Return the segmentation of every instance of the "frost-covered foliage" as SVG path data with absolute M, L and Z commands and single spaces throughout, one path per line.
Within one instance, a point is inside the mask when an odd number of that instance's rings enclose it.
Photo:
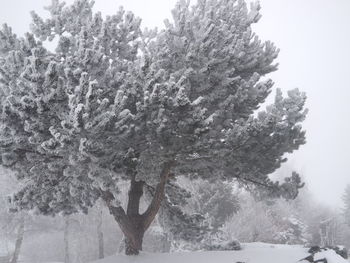
M 237 238 L 241 242 L 274 242 L 274 235 L 278 232 L 277 228 L 272 221 L 269 215 L 266 204 L 262 202 L 258 202 L 248 195 L 246 195 L 240 198 L 241 207 L 240 211 L 236 214 L 225 224 L 224 228 L 224 232 L 230 233 L 233 237 Z
M 299 218 L 295 215 L 292 214 L 287 217 L 278 218 L 276 218 L 282 216 L 274 214 L 274 219 L 273 221 L 277 223 L 277 227 L 279 228 L 279 232 L 275 233 L 274 238 L 275 239 L 277 243 L 288 244 L 307 244 L 307 236 L 308 238 L 307 228 L 306 224 Z
M 160 32 L 140 30 L 140 19 L 121 9 L 114 15 L 103 18 L 100 13 L 92 13 L 93 0 L 76 0 L 72 6 L 53 0 L 49 10 L 51 17 L 45 20 L 32 12 L 31 32 L 19 39 L 6 24 L 0 32 L 0 85 L 1 89 L 0 136 L 1 164 L 17 172 L 17 178 L 25 180 L 25 185 L 12 199 L 20 209 L 34 209 L 43 214 L 84 212 L 101 197 L 105 200 L 111 212 L 137 251 L 141 248 L 143 234 L 157 213 L 164 195 L 165 184 L 169 181 L 167 188 L 180 200 L 183 192 L 176 182 L 177 175 L 214 180 L 237 180 L 244 186 L 263 190 L 272 196 L 295 197 L 301 185 L 299 176 L 294 174 L 282 183 L 274 182 L 267 177 L 285 161 L 284 154 L 293 152 L 306 142 L 301 125 L 306 113 L 304 106 L 306 95 L 296 90 L 289 91 L 286 98 L 278 89 L 274 103 L 257 113 L 257 110 L 271 92 L 273 82 L 263 76 L 277 69 L 274 61 L 279 52 L 271 42 L 263 42 L 251 31 L 251 25 L 260 19 L 259 4 L 252 4 L 250 10 L 244 1 L 228 0 L 200 0 L 191 8 L 187 1 L 179 1 L 173 12 L 173 21 L 166 21 L 166 28 Z M 117 195 L 119 191 L 117 181 L 130 180 L 131 187 L 127 212 L 121 207 Z M 152 202 L 142 216 L 138 211 L 144 185 L 154 189 Z M 48 51 L 41 41 L 58 39 L 55 52 Z
M 257 242 L 255 241 L 283 244 L 301 244 L 309 246 L 328 246 L 343 245 L 350 248 L 350 228 L 345 222 L 339 210 L 328 207 L 314 200 L 306 186 L 302 190 L 296 199 L 292 200 L 285 200 L 281 199 L 273 200 L 258 200 L 251 195 L 244 193 L 238 195 L 240 202 L 240 210 L 230 218 L 227 221 L 222 230 L 225 233 L 231 233 L 232 237 L 237 239 L 241 242 Z
M 299 215 L 290 215 L 292 216 L 282 218 L 281 222 L 279 226 L 280 231 L 276 233 L 274 238 L 278 243 L 289 244 L 301 244 L 305 245 L 308 244 L 308 239 L 310 236 L 308 232 L 307 231 L 307 227 L 306 223 L 301 220 L 303 219 L 297 216 Z
M 295 200 L 278 200 L 274 201 L 268 200 L 262 200 L 258 201 L 251 196 L 246 194 L 240 195 L 241 207 L 240 211 L 227 221 L 222 231 L 230 234 L 241 242 L 266 242 L 280 244 L 306 244 L 310 240 L 310 236 L 304 212 L 301 207 L 297 205 Z
M 2 111 L 1 128 L 2 164 L 17 170 L 19 178 L 27 177 L 30 181 L 15 197 L 22 208 L 35 208 L 46 214 L 61 212 L 71 213 L 79 209 L 85 210 L 94 203 L 101 193 L 95 189 L 110 189 L 115 192 L 113 180 L 119 180 L 119 173 L 112 173 L 125 156 L 132 154 L 131 145 L 123 146 L 124 135 L 127 126 L 122 124 L 132 117 L 127 105 L 128 96 L 123 93 L 132 93 L 136 89 L 128 89 L 128 70 L 136 59 L 137 46 L 135 40 L 139 35 L 139 20 L 130 13 L 126 14 L 121 10 L 115 15 L 103 21 L 100 13 L 93 15 L 90 1 L 76 1 L 72 7 L 65 7 L 57 1 L 53 1 L 49 9 L 52 15 L 52 19 L 44 21 L 34 14 L 32 27 L 34 35 L 28 34 L 23 38 L 16 38 L 5 25 L 2 34 L 2 50 L 4 54 L 1 60 Z M 54 35 L 60 39 L 55 53 L 48 52 L 39 40 L 51 39 Z M 10 50 L 6 50 L 8 39 L 14 39 Z M 116 154 L 122 155 L 119 159 Z

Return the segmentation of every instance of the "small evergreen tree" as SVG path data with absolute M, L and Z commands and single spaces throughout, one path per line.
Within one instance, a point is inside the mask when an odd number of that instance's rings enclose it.
M 167 21 L 165 29 L 160 32 L 140 29 L 140 19 L 121 9 L 114 15 L 103 18 L 101 14 L 92 12 L 93 0 L 76 0 L 73 5 L 67 6 L 57 0 L 53 0 L 49 10 L 51 17 L 44 20 L 33 12 L 32 32 L 19 39 L 6 24 L 0 32 L 0 102 L 0 149 L 2 165 L 16 171 L 17 176 L 25 185 L 11 200 L 20 209 L 34 209 L 40 213 L 48 215 L 60 213 L 69 214 L 81 211 L 86 212 L 98 199 L 102 198 L 125 235 L 126 254 L 137 254 L 142 248 L 143 237 L 159 210 L 164 197 L 180 202 L 183 192 L 176 182 L 177 175 L 208 180 L 238 181 L 240 185 L 256 191 L 262 189 L 270 195 L 294 198 L 302 185 L 298 175 L 294 174 L 282 183 L 271 181 L 269 177 L 286 159 L 283 154 L 292 152 L 305 142 L 305 134 L 300 124 L 305 118 L 305 94 L 295 90 L 289 91 L 286 99 L 278 89 L 275 101 L 264 110 L 256 112 L 272 90 L 273 82 L 263 76 L 277 69 L 274 63 L 278 51 L 270 41 L 263 42 L 251 31 L 251 25 L 260 19 L 259 4 L 253 4 L 249 10 L 244 1 L 226 0 L 200 0 L 191 9 L 187 1 L 180 1 L 173 11 L 173 22 Z M 130 181 L 127 208 L 123 208 L 118 197 L 118 181 Z M 139 207 L 144 188 L 150 187 L 153 200 L 142 214 Z M 47 50 L 41 41 L 59 41 L 54 52 Z
M 183 189 L 187 191 L 187 197 L 183 202 L 179 201 L 174 201 L 170 204 L 165 202 L 160 212 L 160 216 L 158 222 L 162 228 L 163 233 L 171 244 L 171 249 L 176 250 L 176 249 L 187 250 L 208 249 L 209 245 L 208 242 L 211 242 L 214 236 L 220 236 L 222 233 L 221 228 L 229 217 L 238 211 L 239 207 L 239 202 L 238 198 L 233 192 L 233 187 L 222 181 L 209 182 L 201 179 L 191 180 L 187 178 L 181 177 L 176 180 Z M 181 196 L 186 196 L 184 192 Z M 172 201 L 171 197 L 167 200 Z M 179 207 L 181 204 L 181 210 Z
M 193 184 L 191 191 L 192 198 L 189 200 L 189 204 L 187 208 L 186 206 L 187 211 L 192 211 L 201 214 L 205 217 L 209 224 L 211 228 L 215 231 L 222 227 L 228 218 L 239 210 L 239 201 L 237 196 L 233 193 L 233 189 L 231 185 L 223 183 L 222 181 L 218 181 L 209 183 L 209 182 L 202 180 L 195 180 Z M 188 184 L 192 184 L 189 181 Z

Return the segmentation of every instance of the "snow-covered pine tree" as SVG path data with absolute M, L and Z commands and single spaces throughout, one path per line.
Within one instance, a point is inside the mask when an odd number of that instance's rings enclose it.
M 295 174 L 281 183 L 270 180 L 269 175 L 285 161 L 284 154 L 292 152 L 305 142 L 305 133 L 300 126 L 306 115 L 304 107 L 306 96 L 297 90 L 289 91 L 286 99 L 278 89 L 275 101 L 264 110 L 256 112 L 272 90 L 273 82 L 263 76 L 277 69 L 274 61 L 279 52 L 271 42 L 263 42 L 251 31 L 251 25 L 260 19 L 259 4 L 252 4 L 250 10 L 242 0 L 200 0 L 191 8 L 187 1 L 180 1 L 173 11 L 173 21 L 166 21 L 166 28 L 160 32 L 140 29 L 140 19 L 121 9 L 114 15 L 103 18 L 101 14 L 92 12 L 93 0 L 76 0 L 73 5 L 67 6 L 57 0 L 53 0 L 49 10 L 51 17 L 45 20 L 33 12 L 32 32 L 18 38 L 6 24 L 0 32 L 1 115 L 0 146 L 2 165 L 14 170 L 25 185 L 12 199 L 19 209 L 34 209 L 43 214 L 70 213 L 85 211 L 101 197 L 126 236 L 126 254 L 137 254 L 142 248 L 143 236 L 157 214 L 163 199 L 171 192 L 176 195 L 183 194 L 176 185 L 176 176 L 200 177 L 206 180 L 238 180 L 242 186 L 259 189 L 268 189 L 271 194 L 295 197 L 301 185 L 299 176 Z M 130 181 L 129 200 L 125 210 L 119 203 L 117 181 Z M 144 212 L 139 211 L 139 203 L 146 185 L 153 187 L 153 198 Z M 42 41 L 58 40 L 57 49 L 53 52 L 46 49 Z

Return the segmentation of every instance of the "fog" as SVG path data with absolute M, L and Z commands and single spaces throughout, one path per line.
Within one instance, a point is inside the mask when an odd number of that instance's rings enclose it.
M 269 76 L 275 81 L 275 88 L 280 87 L 285 91 L 297 87 L 307 93 L 309 114 L 304 126 L 307 131 L 307 143 L 291 156 L 288 165 L 302 174 L 309 188 L 316 198 L 327 204 L 334 206 L 341 206 L 341 196 L 346 185 L 350 183 L 349 169 L 348 169 L 350 142 L 348 138 L 350 131 L 349 117 L 350 113 L 348 102 L 350 98 L 349 84 L 350 69 L 349 65 L 350 57 L 350 2 L 346 0 L 336 0 L 332 1 L 320 0 L 261 0 L 263 18 L 255 25 L 254 29 L 263 40 L 272 40 L 281 50 L 278 60 L 280 64 L 278 71 Z M 143 25 L 150 27 L 162 27 L 163 19 L 171 16 L 171 10 L 175 4 L 176 0 L 96 0 L 95 10 L 100 10 L 105 14 L 112 13 L 121 5 L 132 11 L 143 19 Z M 27 31 L 30 20 L 29 10 L 35 10 L 42 14 L 46 14 L 42 7 L 49 5 L 50 0 L 37 0 L 33 1 L 15 0 L 0 0 L 1 5 L 0 14 L 0 23 L 8 23 L 19 36 Z

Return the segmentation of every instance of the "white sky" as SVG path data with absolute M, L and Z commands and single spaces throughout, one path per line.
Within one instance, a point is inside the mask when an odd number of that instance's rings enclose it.
M 342 194 L 345 186 L 350 183 L 349 159 L 350 141 L 350 92 L 349 88 L 350 68 L 350 0 L 261 0 L 263 17 L 254 29 L 263 40 L 272 40 L 281 50 L 278 60 L 280 66 L 278 71 L 269 76 L 276 82 L 275 86 L 287 90 L 297 87 L 306 92 L 308 96 L 308 105 L 310 112 L 304 126 L 307 131 L 307 144 L 292 155 L 289 165 L 303 174 L 309 189 L 313 192 L 316 198 L 332 206 L 340 206 Z M 170 10 L 174 7 L 176 0 L 96 0 L 95 9 L 100 11 L 104 14 L 111 14 L 121 5 L 130 10 L 143 19 L 143 25 L 150 27 L 162 27 L 164 19 L 171 16 Z M 0 0 L 0 24 L 7 22 L 19 36 L 27 31 L 30 20 L 29 11 L 36 10 L 40 14 L 46 14 L 41 7 L 49 5 L 50 0 Z M 66 0 L 70 3 L 74 0 Z

